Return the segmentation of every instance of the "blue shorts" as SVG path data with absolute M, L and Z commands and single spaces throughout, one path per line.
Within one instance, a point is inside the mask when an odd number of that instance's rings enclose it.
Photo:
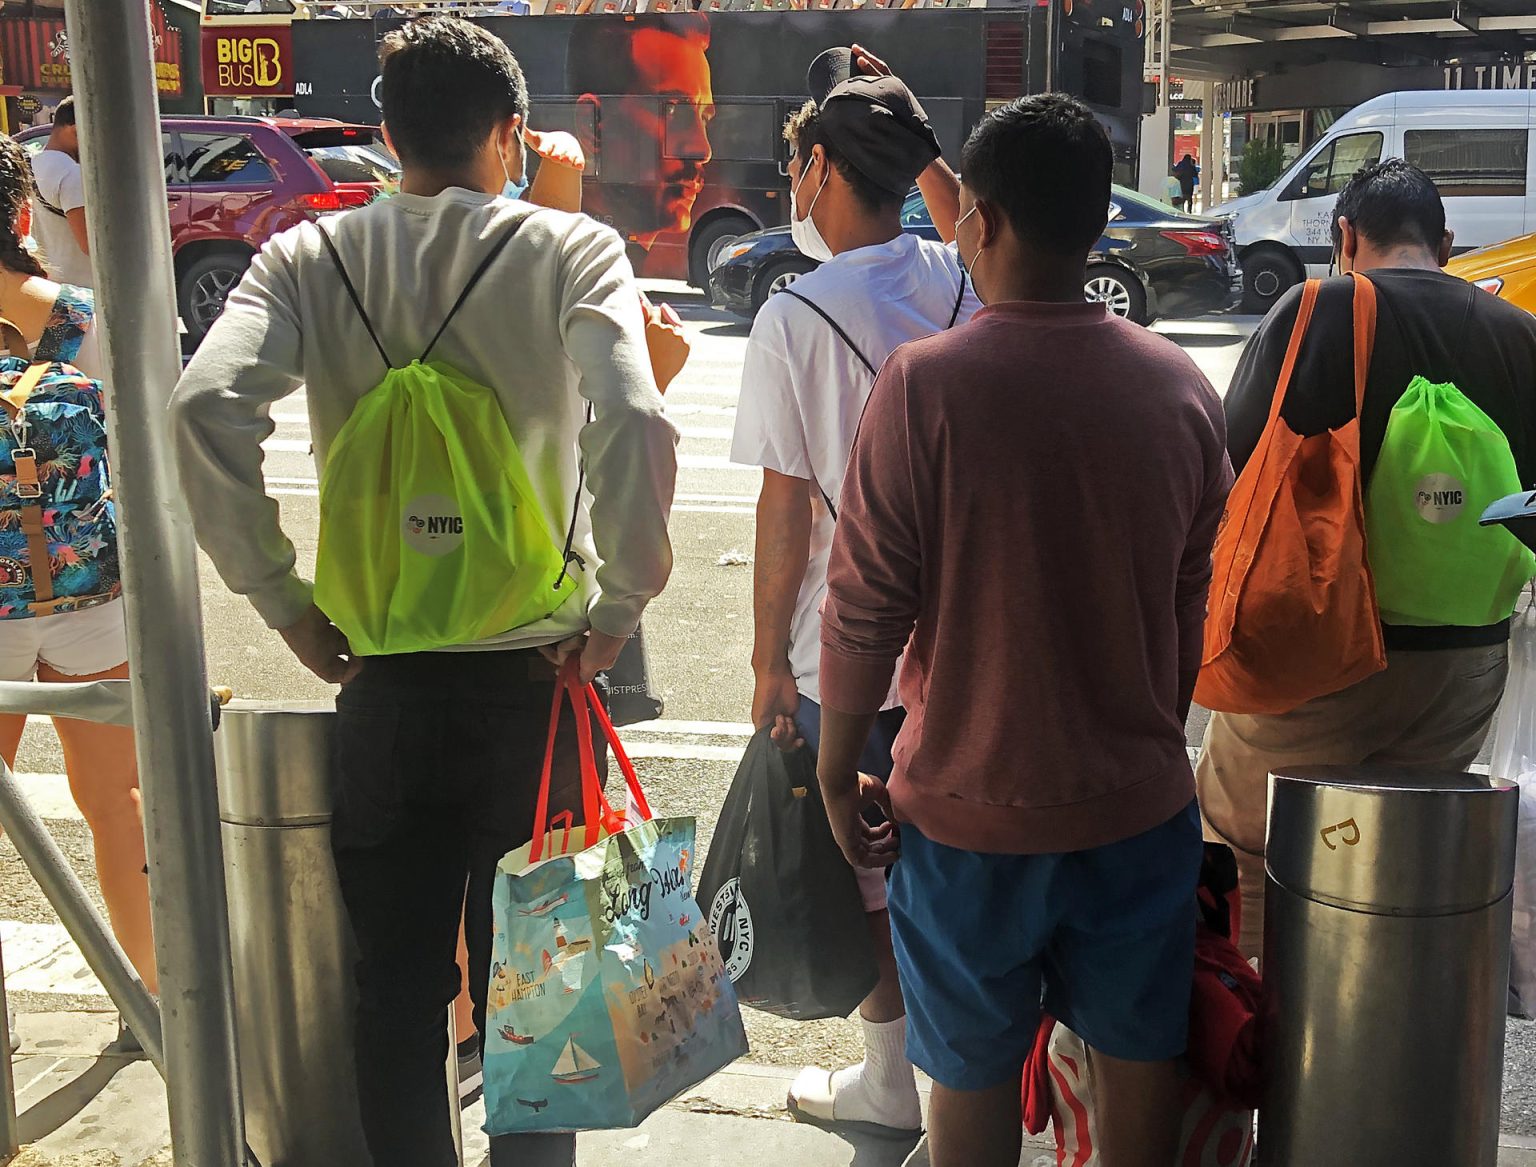
M 880 712 L 877 717 L 858 764 L 859 772 L 883 779 L 890 779 L 894 768 L 892 752 L 898 734 L 906 718 L 906 711 L 900 707 Z M 802 695 L 796 715 L 796 722 L 802 736 L 813 751 L 819 752 L 821 710 L 818 703 Z
M 901 825 L 901 854 L 890 881 L 889 908 L 895 951 L 908 1012 L 908 1055 L 913 1063 L 950 1089 L 977 1090 L 995 1087 L 1018 1075 L 1029 1054 L 1044 1009 L 1081 1036 L 1089 1047 L 1117 1059 L 1146 1062 L 1167 1060 L 1185 1053 L 1192 986 L 1197 884 L 1202 853 L 1201 828 L 1195 803 L 1166 823 L 1129 839 L 1083 852 L 995 856 L 961 850 L 930 841 L 910 824 Z

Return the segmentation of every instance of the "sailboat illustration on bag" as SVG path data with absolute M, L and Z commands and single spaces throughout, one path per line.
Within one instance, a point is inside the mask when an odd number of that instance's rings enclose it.
M 563 1084 L 574 1084 L 589 1081 L 598 1077 L 601 1069 L 600 1064 L 576 1044 L 572 1035 L 567 1042 L 551 1073 L 551 1077 L 556 1081 Z

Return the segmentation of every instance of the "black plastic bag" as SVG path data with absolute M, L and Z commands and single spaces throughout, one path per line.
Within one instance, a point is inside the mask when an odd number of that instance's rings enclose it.
M 624 646 L 615 664 L 603 676 L 607 708 L 613 725 L 621 727 L 657 719 L 664 712 L 664 701 L 652 681 L 642 627 L 637 627 Z
M 848 1016 L 875 986 L 878 976 L 866 916 L 854 873 L 834 841 L 817 781 L 814 751 L 806 746 L 787 755 L 773 744 L 766 729 L 753 736 L 726 798 L 699 883 L 698 902 L 705 911 L 741 1003 L 789 1019 L 808 1020 Z

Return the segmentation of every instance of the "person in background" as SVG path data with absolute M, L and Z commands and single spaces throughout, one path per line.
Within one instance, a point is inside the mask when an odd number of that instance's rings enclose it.
M 1361 682 L 1281 715 L 1212 714 L 1196 774 L 1208 837 L 1231 844 L 1238 861 L 1242 898 L 1240 947 L 1247 957 L 1260 956 L 1263 937 L 1267 777 L 1275 769 L 1312 765 L 1374 763 L 1463 771 L 1480 753 L 1505 686 L 1510 622 L 1506 620 L 1484 628 L 1382 625 L 1388 667 Z M 1416 167 L 1396 158 L 1359 171 L 1340 195 L 1333 212 L 1334 249 L 1341 272 L 1366 272 L 1376 290 L 1378 319 L 1360 424 L 1361 476 L 1367 485 L 1384 442 L 1391 412 L 1415 375 L 1454 384 L 1504 432 L 1522 482 L 1536 482 L 1536 317 L 1441 270 L 1453 248 L 1443 202 L 1432 180 Z M 1347 275 L 1324 282 L 1280 416 L 1303 437 L 1339 427 L 1354 416 L 1353 279 Z M 1249 463 L 1263 434 L 1303 291 L 1299 284 L 1278 301 L 1245 348 L 1225 402 L 1230 457 L 1239 471 Z
M 1114 155 L 1106 133 L 1083 103 L 1060 93 L 1018 99 L 983 117 L 964 148 L 958 245 L 985 307 L 970 323 L 899 347 L 884 364 L 865 409 L 842 492 L 822 620 L 820 781 L 834 834 L 850 862 L 870 870 L 892 865 L 889 917 L 908 1010 L 908 1054 L 934 1081 L 928 1123 L 932 1167 L 1017 1167 L 1022 1144 L 1021 1078 L 1044 1008 L 1090 1046 L 1104 1167 L 1170 1167 L 1176 1155 L 1194 953 L 1194 906 L 1203 847 L 1183 729 L 1199 667 L 1212 546 L 1230 484 L 1220 399 L 1188 356 L 1171 343 L 1082 300 L 1083 264 L 1106 224 Z M 860 757 L 878 723 L 898 661 L 906 717 L 888 784 L 861 773 Z M 895 820 L 871 826 L 865 812 L 873 805 Z
M 1183 210 L 1193 213 L 1194 208 L 1194 193 L 1199 177 L 1199 166 L 1190 154 L 1186 153 L 1174 167 L 1173 172 L 1178 181 Z
M 83 187 L 83 177 L 79 160 L 79 139 L 74 97 L 65 97 L 55 111 L 52 130 L 45 146 L 31 161 L 35 183 L 33 232 L 42 250 L 42 258 L 50 277 L 63 284 L 86 288 L 94 287 Z
M 145 837 L 137 810 L 138 771 L 131 728 L 60 718 L 54 720 L 73 797 L 90 829 L 101 891 L 116 938 L 151 993 L 158 992 L 146 873 Z M 17 327 L 35 359 L 68 362 L 93 379 L 103 377 L 92 291 L 53 282 L 22 242 L 32 225 L 32 178 L 25 149 L 9 137 L 0 137 L 0 315 Z M 23 619 L 0 619 L 0 681 L 78 682 L 128 678 L 128 655 L 122 599 L 118 598 L 92 607 Z M 13 768 L 26 722 L 24 715 L 0 715 L 0 755 Z M 6 543 L 22 536 L 15 530 L 0 533 L 0 569 L 7 573 L 18 561 Z M 119 1040 L 126 1049 L 138 1046 L 126 1032 Z
M 966 320 L 978 308 L 953 249 L 903 232 L 899 212 L 914 181 L 921 185 L 940 233 L 952 238 L 959 189 L 920 103 L 877 57 L 856 46 L 823 54 L 810 71 L 813 99 L 791 118 L 785 132 L 794 154 L 790 162 L 792 228 L 801 251 L 822 264 L 766 303 L 754 322 L 746 354 L 732 453 L 733 461 L 762 468 L 763 482 L 757 509 L 754 595 L 753 726 L 771 727 L 781 748 L 819 743 L 820 615 L 840 484 L 875 371 L 897 345 Z M 789 1108 L 797 1120 L 915 1137 L 922 1125 L 915 1079 L 905 1052 L 905 1007 L 890 944 L 884 878 L 867 871 L 859 878 L 882 978 L 859 1010 L 866 1054 L 862 1064 L 833 1071 L 809 1066 L 790 1087 Z M 903 715 L 894 694 L 888 694 L 860 768 L 887 777 Z
M 170 419 L 184 486 L 200 541 L 227 583 L 251 602 L 307 668 L 343 688 L 337 702 L 337 802 L 332 844 L 342 894 L 359 946 L 355 1059 L 362 1120 L 374 1167 L 455 1167 L 443 1064 L 449 1053 L 445 1015 L 461 986 L 453 950 L 462 917 L 471 968 L 490 968 L 492 886 L 497 862 L 529 839 L 558 669 L 573 661 L 583 681 L 610 667 L 672 568 L 667 524 L 676 472 L 675 436 L 651 371 L 637 286 L 618 235 L 585 216 L 534 208 L 500 194 L 523 177 L 528 94 L 521 69 L 505 43 L 469 21 L 430 15 L 391 31 L 382 42 L 384 132 L 402 163 L 401 191 L 364 208 L 281 233 L 260 251 L 176 389 Z M 261 447 L 272 404 L 305 384 L 318 463 L 383 370 L 370 330 L 349 300 L 318 231 L 328 231 L 384 346 L 400 353 L 420 353 L 486 256 L 516 226 L 516 233 L 441 335 L 433 354 L 473 381 L 493 388 L 527 458 L 535 498 L 562 531 L 570 522 L 578 593 L 546 619 L 455 650 L 357 658 L 294 571 L 295 553 L 261 480 Z M 570 1167 L 575 1136 L 552 1134 L 492 1139 L 495 1167 Z M 549 810 L 581 813 L 574 715 L 566 709 L 555 757 Z M 472 978 L 477 1030 L 484 1032 L 487 982 Z

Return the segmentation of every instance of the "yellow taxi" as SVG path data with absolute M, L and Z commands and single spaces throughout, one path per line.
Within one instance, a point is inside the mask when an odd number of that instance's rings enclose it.
M 1445 271 L 1536 314 L 1536 234 L 1529 234 L 1468 252 L 1452 260 Z

